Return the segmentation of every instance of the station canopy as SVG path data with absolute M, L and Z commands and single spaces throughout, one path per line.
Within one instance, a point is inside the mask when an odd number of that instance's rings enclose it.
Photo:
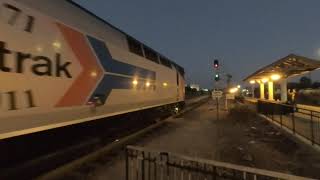
M 264 78 L 267 78 L 275 74 L 279 75 L 283 78 L 288 78 L 294 76 L 303 74 L 320 68 L 320 61 L 301 56 L 295 55 L 296 54 L 292 54 L 280 59 L 273 63 L 262 68 L 250 75 L 242 81 L 260 80 Z

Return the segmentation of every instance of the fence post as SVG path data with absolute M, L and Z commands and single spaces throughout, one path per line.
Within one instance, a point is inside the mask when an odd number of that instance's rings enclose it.
M 283 125 L 282 118 L 283 108 L 281 106 L 280 113 L 280 124 L 282 128 Z
M 142 180 L 145 180 L 145 152 L 142 152 L 142 159 L 141 164 L 141 168 L 142 172 L 141 170 L 141 176 Z
M 152 153 L 148 152 L 148 179 L 151 179 L 151 154 Z
M 213 180 L 216 180 L 217 178 L 217 167 L 215 165 L 213 168 Z
M 293 134 L 295 134 L 295 124 L 294 111 L 295 111 L 294 106 L 292 106 L 293 110 L 292 108 L 292 117 L 291 115 L 292 119 L 292 126 Z
M 274 120 L 274 108 L 275 104 L 272 104 L 272 111 L 271 118 L 273 122 Z
M 125 151 L 126 161 L 126 180 L 129 180 L 129 151 L 128 153 L 129 149 L 127 147 Z
M 311 111 L 311 124 L 310 122 L 311 130 L 311 140 L 313 146 L 314 144 L 314 137 L 313 124 L 313 111 Z

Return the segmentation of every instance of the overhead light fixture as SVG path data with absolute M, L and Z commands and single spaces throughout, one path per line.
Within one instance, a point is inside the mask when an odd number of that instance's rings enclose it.
M 238 90 L 238 88 L 232 88 L 228 91 L 231 93 L 236 93 Z
M 267 78 L 263 78 L 261 81 L 264 83 L 268 82 L 269 79 Z
M 282 77 L 278 74 L 273 74 L 272 76 L 271 74 L 271 79 L 274 81 L 276 81 L 280 79 Z
M 133 85 L 137 85 L 138 83 L 138 81 L 137 80 L 133 80 L 132 84 L 133 82 Z
M 250 83 L 251 84 L 255 84 L 255 80 L 251 80 Z

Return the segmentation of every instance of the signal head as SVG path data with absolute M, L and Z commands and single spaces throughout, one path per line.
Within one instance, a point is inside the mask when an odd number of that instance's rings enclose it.
M 214 68 L 218 68 L 219 66 L 219 62 L 216 58 L 216 60 L 214 60 Z

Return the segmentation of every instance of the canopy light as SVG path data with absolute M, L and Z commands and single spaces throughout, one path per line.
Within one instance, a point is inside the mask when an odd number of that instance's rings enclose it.
M 138 81 L 137 80 L 133 80 L 132 84 L 133 82 L 133 85 L 137 85 L 138 83 Z
M 280 79 L 282 77 L 280 75 L 276 74 L 275 74 L 271 76 L 271 79 L 275 81 Z
M 255 84 L 255 80 L 251 80 L 250 83 L 251 84 Z
M 232 88 L 228 91 L 231 93 L 236 93 L 238 90 L 238 88 Z
M 267 78 L 263 78 L 261 81 L 264 83 L 268 82 L 269 79 Z

